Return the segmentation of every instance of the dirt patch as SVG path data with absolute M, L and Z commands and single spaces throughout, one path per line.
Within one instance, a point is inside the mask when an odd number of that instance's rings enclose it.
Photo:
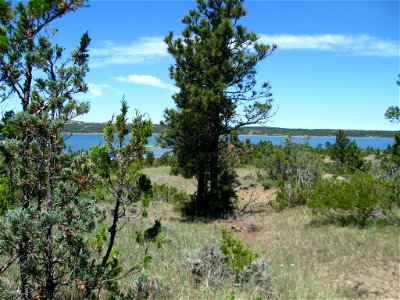
M 318 276 L 320 276 L 327 281 L 332 283 L 337 289 L 342 289 L 366 299 L 400 299 L 400 283 L 399 264 L 392 261 L 385 261 L 380 258 L 376 257 L 366 261 L 362 264 L 356 263 L 352 265 L 344 272 L 336 272 L 334 265 L 338 262 L 336 261 L 319 265 L 317 269 Z
M 277 190 L 276 188 L 266 189 L 260 184 L 252 184 L 239 186 L 236 191 L 238 197 L 238 201 L 237 205 L 238 207 L 238 211 L 242 213 L 254 213 L 267 212 L 271 209 L 269 205 L 270 201 L 274 200 L 276 196 Z

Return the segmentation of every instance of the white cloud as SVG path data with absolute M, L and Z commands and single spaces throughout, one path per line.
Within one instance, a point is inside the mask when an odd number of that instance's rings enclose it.
M 88 86 L 89 87 L 88 94 L 92 97 L 99 97 L 103 95 L 104 93 L 111 92 L 114 94 L 118 94 L 119 95 L 123 94 L 122 92 L 115 89 L 110 86 L 111 85 L 105 84 L 101 84 L 89 83 Z
M 364 34 L 360 35 L 323 34 L 317 35 L 292 35 L 288 34 L 270 35 L 261 34 L 259 42 L 270 44 L 276 43 L 279 49 L 294 50 L 310 50 L 336 52 L 353 54 L 354 55 L 372 56 L 393 57 L 399 57 L 399 46 L 397 41 L 391 40 L 380 40 L 372 36 Z
M 102 89 L 105 87 L 107 87 L 107 85 L 103 85 L 91 83 L 89 83 L 88 86 L 89 90 L 89 94 L 93 97 L 98 97 L 102 95 L 103 95 L 103 93 Z
M 283 34 L 270 35 L 260 34 L 260 42 L 270 44 L 274 43 L 278 45 L 279 49 L 290 50 L 304 50 L 325 51 L 341 53 L 346 53 L 354 55 L 392 57 L 399 57 L 399 45 L 398 41 L 388 39 L 384 40 L 366 34 L 354 35 L 332 34 L 299 35 Z M 91 67 L 97 67 L 120 64 L 132 64 L 144 62 L 160 58 L 165 58 L 169 56 L 166 45 L 163 40 L 163 37 L 142 37 L 137 41 L 127 45 L 117 45 L 111 42 L 106 42 L 103 47 L 91 49 L 90 53 L 91 57 L 90 64 Z
M 177 92 L 178 89 L 174 86 L 163 82 L 158 78 L 154 76 L 148 75 L 140 75 L 134 74 L 126 77 L 120 76 L 119 75 L 116 79 L 121 82 L 127 82 L 136 84 L 145 85 L 161 88 L 166 89 L 173 92 Z
M 107 42 L 103 48 L 95 48 L 90 50 L 91 57 L 91 61 L 90 65 L 93 67 L 98 67 L 107 65 L 122 64 L 130 64 L 143 62 L 152 59 L 168 56 L 167 47 L 162 37 L 143 37 L 138 40 L 140 41 L 126 45 L 116 45 L 111 42 Z

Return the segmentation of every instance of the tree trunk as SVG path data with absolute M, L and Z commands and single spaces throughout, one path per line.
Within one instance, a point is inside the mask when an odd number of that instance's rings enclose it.
M 215 136 L 211 144 L 210 163 L 209 162 L 210 178 L 210 204 L 214 204 L 218 203 L 219 199 L 218 190 L 218 165 L 219 145 L 218 140 L 219 136 Z M 209 205 L 212 206 L 216 206 L 214 205 Z
M 20 257 L 19 261 L 20 275 L 21 297 L 25 300 L 30 300 L 31 298 L 31 294 L 29 286 L 28 275 L 27 269 L 24 263 L 28 260 L 28 255 L 27 251 L 29 240 L 30 239 L 25 236 L 24 236 L 19 246 Z
M 198 183 L 197 187 L 196 204 L 196 213 L 201 213 L 205 211 L 207 205 L 206 205 L 205 201 L 207 200 L 205 196 L 206 187 L 205 174 L 205 167 L 203 162 L 200 162 L 199 169 L 197 177 Z
M 25 300 L 29 300 L 32 298 L 28 280 L 28 269 L 26 265 L 27 261 L 28 262 L 30 238 L 25 235 L 22 237 L 22 241 L 19 246 L 19 250 L 21 253 L 19 261 L 20 273 L 20 281 L 22 297 Z M 25 71 L 25 81 L 23 87 L 23 99 L 21 99 L 23 111 L 27 112 L 29 106 L 31 89 L 32 79 L 32 64 L 27 61 Z M 30 200 L 32 191 L 29 184 L 24 184 L 22 188 L 22 202 L 23 208 L 26 209 L 30 206 Z M 33 23 L 32 19 L 27 30 L 27 38 L 28 42 L 27 49 L 27 53 L 32 52 L 34 44 L 33 31 Z M 24 132 L 24 148 L 25 146 L 24 152 L 27 152 L 31 138 L 27 129 Z M 25 154 L 23 157 L 23 164 L 27 167 L 27 157 Z M 21 174 L 22 176 L 27 175 Z
M 54 297 L 55 289 L 54 270 L 53 253 L 52 224 L 49 224 L 46 234 L 46 245 L 44 250 L 45 254 L 45 262 L 46 284 L 46 299 L 53 299 Z M 50 214 L 52 213 L 53 205 L 53 190 L 52 192 L 53 184 L 53 166 L 54 162 L 52 157 L 54 152 L 53 141 L 51 137 L 49 137 L 48 154 L 46 170 L 46 205 L 47 213 Z

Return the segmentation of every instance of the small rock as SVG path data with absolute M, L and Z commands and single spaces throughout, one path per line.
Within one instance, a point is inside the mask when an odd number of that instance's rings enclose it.
M 359 247 L 365 244 L 365 239 L 362 237 L 358 237 L 355 242 L 357 247 Z
M 359 296 L 360 294 L 360 296 L 368 293 L 369 292 L 367 288 L 365 286 L 362 286 L 358 287 L 357 292 Z
M 254 224 L 250 224 L 247 228 L 247 232 L 250 233 L 257 231 L 259 228 L 260 227 Z
M 364 281 L 357 281 L 355 285 L 354 284 L 354 288 L 358 294 L 360 296 L 368 293 L 369 291 L 364 285 Z

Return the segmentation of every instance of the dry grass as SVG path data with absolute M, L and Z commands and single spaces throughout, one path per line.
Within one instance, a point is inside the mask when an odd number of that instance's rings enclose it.
M 143 255 L 143 249 L 134 240 L 134 232 L 147 227 L 155 220 L 161 218 L 164 229 L 165 242 L 161 249 L 152 250 L 153 260 L 149 267 L 147 277 L 149 297 L 153 299 L 226 299 L 231 295 L 235 295 L 235 299 L 254 299 L 259 296 L 262 288 L 271 290 L 269 297 L 279 299 L 331 299 L 346 298 L 399 299 L 400 291 L 400 250 L 399 243 L 400 229 L 396 227 L 374 227 L 363 229 L 352 227 L 342 227 L 318 223 L 307 208 L 290 209 L 275 213 L 267 204 L 274 198 L 275 190 L 266 190 L 255 181 L 256 170 L 243 168 L 238 170 L 240 184 L 238 188 L 239 200 L 238 207 L 242 209 L 251 197 L 257 199 L 236 217 L 208 222 L 190 222 L 183 220 L 169 203 L 153 202 L 147 219 L 135 220 L 119 233 L 118 246 L 125 268 L 140 260 Z M 254 283 L 239 284 L 223 279 L 215 286 L 209 279 L 196 285 L 191 272 L 191 264 L 199 258 L 199 253 L 205 245 L 214 246 L 218 249 L 221 236 L 221 229 L 226 227 L 236 232 L 237 236 L 244 241 L 247 246 L 258 252 L 266 264 L 266 276 L 271 279 L 270 286 L 261 286 Z M 154 183 L 169 185 L 190 193 L 195 187 L 193 181 L 177 176 L 169 175 L 170 169 L 166 167 L 144 169 Z M 123 290 L 135 289 L 138 282 L 138 275 L 122 280 L 121 285 Z
M 152 182 L 160 185 L 163 184 L 174 187 L 181 191 L 191 194 L 195 192 L 197 187 L 195 179 L 186 179 L 181 176 L 177 176 L 171 175 L 171 167 L 167 166 L 159 166 L 161 167 L 146 168 L 142 172 L 150 178 Z
M 240 197 L 239 206 L 244 205 L 251 195 L 255 195 L 256 199 L 251 209 L 246 209 L 247 213 L 230 219 L 215 221 L 207 224 L 199 223 L 189 224 L 178 221 L 179 216 L 166 222 L 169 232 L 177 243 L 183 247 L 178 251 L 192 257 L 199 245 L 198 240 L 204 243 L 217 243 L 220 227 L 227 227 L 237 232 L 238 236 L 243 239 L 248 246 L 260 253 L 263 259 L 267 262 L 269 275 L 273 278 L 276 289 L 275 297 L 283 299 L 294 298 L 298 299 L 333 298 L 373 298 L 398 299 L 400 294 L 400 268 L 399 228 L 393 227 L 380 228 L 376 227 L 362 229 L 354 227 L 342 227 L 318 223 L 307 208 L 292 209 L 274 213 L 268 206 L 268 202 L 274 197 L 274 190 L 265 190 L 255 182 L 256 170 L 243 168 L 238 170 L 240 184 L 238 191 Z M 185 299 L 199 298 L 215 299 L 216 294 L 207 294 L 205 290 L 199 289 L 195 295 L 186 281 L 179 284 L 182 288 L 180 292 L 172 293 L 172 298 Z M 177 261 L 172 251 L 171 255 L 165 255 L 176 262 L 169 261 L 169 268 L 175 270 L 166 277 L 174 278 L 174 282 L 180 282 L 175 273 L 185 272 L 185 265 L 173 266 Z M 186 181 L 175 176 L 165 181 L 176 187 Z M 226 295 L 227 290 L 222 287 L 218 295 Z M 159 178 L 166 178 L 158 169 L 156 173 Z M 241 294 L 240 296 L 249 299 L 250 295 Z M 163 211 L 162 215 L 167 215 L 168 211 Z M 197 245 L 192 248 L 187 245 Z M 177 242 L 182 239 L 184 243 Z
M 399 272 L 400 255 L 399 250 L 399 228 L 373 228 L 365 229 L 342 227 L 331 225 L 312 225 L 312 216 L 306 208 L 298 208 L 270 214 L 266 216 L 248 216 L 234 220 L 218 222 L 223 226 L 229 226 L 242 229 L 237 234 L 250 246 L 259 252 L 268 263 L 271 268 L 275 270 L 281 298 L 318 298 L 359 297 L 397 299 L 400 292 L 399 281 L 400 277 Z M 246 229 L 250 226 L 258 229 L 249 233 Z

